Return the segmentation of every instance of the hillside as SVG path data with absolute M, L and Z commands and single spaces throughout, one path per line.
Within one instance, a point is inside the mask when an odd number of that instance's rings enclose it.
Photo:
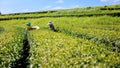
M 114 16 L 120 16 L 120 4 L 115 5 L 103 6 L 92 7 L 80 8 L 67 9 L 61 10 L 51 10 L 47 11 L 33 12 L 19 13 L 8 14 L 4 14 L 0 15 L 0 20 L 5 20 L 18 19 L 22 19 L 35 18 L 50 17 L 75 17 L 90 16 L 101 16 L 105 15 Z

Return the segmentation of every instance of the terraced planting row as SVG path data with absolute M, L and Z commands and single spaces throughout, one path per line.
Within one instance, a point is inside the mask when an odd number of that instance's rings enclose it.
M 114 17 L 100 17 L 96 18 L 95 17 L 91 18 L 85 18 L 81 19 L 81 18 L 70 20 L 69 19 L 68 17 L 69 22 L 68 20 L 67 22 L 66 19 L 68 18 L 64 19 L 66 18 L 62 19 L 60 19 L 60 22 L 63 22 L 63 24 L 56 23 L 57 27 L 57 30 L 58 28 L 59 32 L 62 32 L 66 34 L 80 38 L 84 38 L 86 40 L 91 40 L 91 41 L 96 43 L 97 44 L 103 44 L 107 46 L 111 46 L 111 45 L 113 46 L 113 50 L 119 51 L 120 53 L 120 34 L 119 30 L 120 30 L 118 27 L 120 27 L 119 24 L 120 24 L 118 20 Z M 78 21 L 79 20 L 81 21 Z
M 30 67 L 35 67 L 52 68 L 61 67 L 66 68 L 66 67 L 68 68 L 72 67 L 72 68 L 76 67 L 80 68 L 78 67 L 115 67 L 119 66 L 120 61 L 118 60 L 120 59 L 119 56 L 120 54 L 111 50 L 111 47 L 107 47 L 101 44 L 97 45 L 92 43 L 89 41 L 82 39 L 70 36 L 60 33 L 50 31 L 46 30 L 38 30 L 34 31 L 30 31 L 31 37 L 35 38 L 30 41 L 32 41 L 31 45 L 31 49 L 30 51 L 31 55 L 30 60 Z
M 19 30 L 20 29 L 16 27 L 15 29 L 15 26 L 12 30 L 12 27 L 7 27 L 9 26 L 3 28 L 5 28 L 5 31 L 1 32 L 0 35 L 0 67 L 3 68 L 10 67 L 15 64 L 13 63 L 18 59 L 22 57 L 20 54 L 21 51 L 20 51 L 22 48 L 22 44 L 23 46 L 22 41 L 24 36 L 21 32 L 23 31 Z

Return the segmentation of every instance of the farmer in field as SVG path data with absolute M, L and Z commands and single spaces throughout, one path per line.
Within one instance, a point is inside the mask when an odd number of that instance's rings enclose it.
M 52 22 L 50 22 L 52 21 L 48 22 L 48 24 L 50 28 L 50 30 L 56 31 Z
M 32 23 L 28 22 L 26 24 L 26 30 L 30 30 L 31 28 L 31 24 Z
M 28 22 L 26 24 L 26 30 L 35 30 L 39 29 L 39 26 L 31 26 L 31 24 L 32 23 Z

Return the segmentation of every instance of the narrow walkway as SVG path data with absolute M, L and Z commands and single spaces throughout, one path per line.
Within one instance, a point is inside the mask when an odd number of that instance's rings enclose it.
M 27 31 L 23 40 L 23 47 L 20 53 L 20 54 L 22 57 L 11 64 L 11 68 L 27 68 L 27 65 L 29 65 L 28 59 L 30 47 L 28 39 L 27 33 Z

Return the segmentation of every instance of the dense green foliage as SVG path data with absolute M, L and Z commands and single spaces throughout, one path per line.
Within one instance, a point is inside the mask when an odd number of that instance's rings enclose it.
M 15 61 L 21 57 L 19 54 L 20 54 L 20 51 L 22 47 L 22 42 L 24 35 L 22 34 L 24 29 L 22 29 L 19 27 L 12 24 L 14 23 L 7 22 L 9 23 L 1 22 L 0 23 L 0 24 L 2 31 L 0 31 L 0 67 L 3 68 L 8 67 L 12 64 L 11 63 Z
M 33 20 L 30 20 L 34 22 L 33 25 L 38 25 L 41 27 L 40 30 L 30 31 L 31 37 L 35 38 L 30 41 L 32 42 L 31 45 L 32 49 L 29 51 L 33 54 L 32 55 L 30 59 L 31 66 L 36 67 L 38 66 L 43 67 L 83 67 L 87 66 L 88 67 L 97 67 L 95 66 L 102 67 L 119 67 L 119 62 L 120 64 L 119 57 L 120 53 L 119 52 L 120 42 L 119 37 L 120 39 L 119 26 L 120 22 L 118 17 L 109 17 L 103 16 L 105 17 L 94 17 L 88 18 L 90 17 L 76 18 L 65 18 L 67 17 L 61 18 L 47 18 L 47 21 L 46 18 L 45 18 Z M 49 20 L 52 20 L 58 31 L 59 32 L 55 32 L 49 31 L 45 28 L 49 28 L 46 25 Z M 113 40 L 115 44 L 115 48 L 113 45 Z M 114 59 L 114 63 L 113 61 Z M 44 23 L 45 22 L 47 23 Z M 86 56 L 83 56 L 84 55 Z

